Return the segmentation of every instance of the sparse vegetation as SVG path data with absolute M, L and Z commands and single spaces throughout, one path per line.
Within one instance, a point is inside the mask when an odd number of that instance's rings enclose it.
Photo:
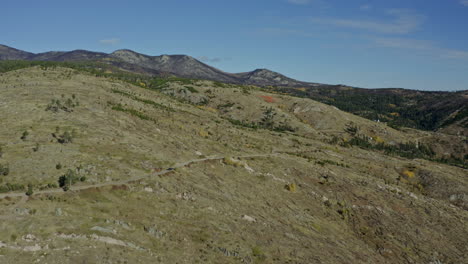
M 112 110 L 118 111 L 130 114 L 131 115 L 137 117 L 142 120 L 152 121 L 156 121 L 154 119 L 143 113 L 137 110 L 129 108 L 125 108 L 122 104 L 114 104 L 110 102 L 107 103 L 111 106 Z
M 72 185 L 79 181 L 83 182 L 87 179 L 85 178 L 87 177 L 78 175 L 75 170 L 69 169 L 68 169 L 66 173 L 63 175 L 59 177 L 58 181 L 59 187 L 63 188 L 64 192 L 65 191 L 69 190 Z
M 73 130 L 71 131 L 67 129 L 60 135 L 55 134 L 57 133 L 52 133 L 52 136 L 57 139 L 57 142 L 61 144 L 66 144 L 71 143 L 73 142 L 73 138 L 76 137 L 76 130 Z M 56 131 L 60 132 L 60 129 L 56 129 Z
M 114 93 L 122 95 L 132 99 L 152 106 L 155 108 L 162 109 L 171 112 L 175 112 L 175 109 L 171 107 L 163 105 L 151 100 L 141 98 L 134 95 L 130 93 L 123 91 L 115 89 L 110 90 Z
M 8 165 L 4 165 L 0 164 L 0 175 L 7 176 L 10 172 L 9 166 Z
M 0 193 L 12 192 L 17 191 L 24 191 L 25 188 L 24 185 L 20 184 L 13 183 L 7 183 L 5 184 L 0 186 Z
M 34 153 L 35 152 L 39 151 L 40 147 L 39 143 L 36 143 L 34 147 L 33 148 Z
M 281 104 L 266 104 L 259 95 L 264 93 L 251 88 L 249 97 L 241 93 L 240 87 L 212 88 L 209 81 L 202 81 L 193 97 L 205 96 L 207 87 L 213 91 L 208 106 L 198 107 L 148 89 L 153 86 L 143 78 L 138 80 L 138 87 L 128 85 L 115 78 L 109 81 L 60 68 L 45 73 L 38 68 L 0 76 L 1 93 L 12 99 L 3 109 L 8 111 L 0 133 L 5 153 L 0 162 L 12 170 L 9 176 L 0 178 L 2 213 L 2 259 L 9 263 L 32 263 L 40 253 L 44 262 L 67 262 L 75 253 L 65 254 L 58 250 L 69 246 L 79 251 L 86 250 L 95 261 L 159 262 L 183 262 L 186 257 L 195 263 L 230 262 L 259 263 L 307 263 L 317 261 L 328 263 L 347 261 L 427 263 L 436 251 L 444 262 L 462 263 L 466 238 L 462 221 L 464 217 L 466 177 L 464 169 L 424 160 L 411 160 L 377 149 L 378 143 L 398 147 L 400 151 L 413 152 L 413 146 L 399 146 L 396 142 L 420 138 L 419 131 L 395 131 L 385 126 L 343 113 L 324 105 L 283 95 L 274 96 Z M 13 107 L 26 97 L 11 94 L 28 94 L 28 100 L 48 101 L 55 92 L 62 103 L 75 92 L 79 95 L 90 93 L 94 97 L 80 97 L 82 108 L 72 114 L 47 112 Z M 308 112 L 300 112 L 318 107 L 323 111 L 312 118 L 322 118 L 323 127 L 308 126 L 302 119 Z M 262 105 L 272 106 L 272 124 L 267 127 L 260 124 L 268 109 Z M 301 127 L 293 133 L 277 133 L 282 125 Z M 56 145 L 68 130 L 72 144 Z M 183 89 L 183 84 L 170 80 L 168 89 Z M 176 111 L 170 113 L 148 101 L 173 107 Z M 138 113 L 154 118 L 157 122 L 139 121 Z M 353 121 L 354 131 L 343 131 L 345 122 Z M 31 134 L 24 143 L 19 138 L 26 128 Z M 60 187 L 64 190 L 81 189 L 75 192 L 61 192 L 50 189 Z M 329 237 L 346 238 L 346 244 L 338 243 Z M 225 104 L 229 113 L 213 109 Z M 36 153 L 30 153 L 37 141 L 41 149 Z M 14 254 L 33 247 L 39 251 Z M 414 147 L 428 153 L 418 142 Z M 327 144 L 326 138 L 332 138 L 333 145 Z M 13 234 L 18 242 L 8 241 Z M 433 151 L 441 151 L 438 144 Z M 25 199 L 27 192 L 31 199 Z
M 24 193 L 28 196 L 32 196 L 33 192 L 34 194 L 33 190 L 33 186 L 32 184 L 28 184 L 26 193 Z
M 19 138 L 24 141 L 25 141 L 29 135 L 29 133 L 26 129 L 24 132 L 23 130 L 22 136 Z
M 295 183 L 291 183 L 286 185 L 285 184 L 285 189 L 289 191 L 294 193 L 295 192 L 297 191 L 297 187 Z
M 56 113 L 60 111 L 65 111 L 63 112 L 71 113 L 75 107 L 79 106 L 79 102 L 76 100 L 76 96 L 73 94 L 71 98 L 69 98 L 63 103 L 58 99 L 52 99 L 50 103 L 46 106 L 46 111 L 50 111 Z M 62 95 L 62 99 L 66 96 Z

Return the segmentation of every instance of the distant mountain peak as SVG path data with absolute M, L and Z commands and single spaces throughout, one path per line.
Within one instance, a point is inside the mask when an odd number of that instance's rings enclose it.
M 36 54 L 15 49 L 4 45 L 0 45 L 0 60 L 29 60 L 52 61 L 102 61 L 125 70 L 151 75 L 158 74 L 168 74 L 186 78 L 204 79 L 229 83 L 265 86 L 288 86 L 292 87 L 305 86 L 312 86 L 315 84 L 302 82 L 289 78 L 279 73 L 264 68 L 255 70 L 251 72 L 237 73 L 227 73 L 206 64 L 188 55 L 169 55 L 151 56 L 139 53 L 129 49 L 123 49 L 117 50 L 109 54 L 84 50 L 75 50 L 67 52 L 47 52 Z
M 24 60 L 34 54 L 32 53 L 23 51 L 4 45 L 0 44 L 0 60 Z

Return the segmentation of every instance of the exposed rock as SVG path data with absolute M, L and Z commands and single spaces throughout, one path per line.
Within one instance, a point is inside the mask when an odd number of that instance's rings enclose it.
M 60 208 L 56 208 L 55 211 L 55 216 L 62 216 L 63 214 L 62 209 Z
M 241 219 L 246 221 L 254 223 L 258 221 L 254 218 L 250 216 L 246 215 L 242 215 Z
M 114 234 L 117 232 L 114 230 L 110 230 L 112 229 L 104 228 L 99 226 L 95 226 L 91 228 L 92 231 L 96 231 L 106 233 L 110 233 Z

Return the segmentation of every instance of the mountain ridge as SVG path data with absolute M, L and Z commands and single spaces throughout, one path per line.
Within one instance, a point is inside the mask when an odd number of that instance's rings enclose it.
M 143 69 L 145 74 L 151 75 L 160 74 L 172 74 L 178 77 L 201 79 L 239 84 L 266 86 L 287 86 L 291 87 L 308 86 L 317 86 L 318 83 L 304 82 L 293 79 L 276 72 L 266 69 L 256 69 L 250 72 L 234 73 L 225 72 L 202 62 L 190 56 L 181 54 L 152 56 L 136 52 L 129 49 L 120 49 L 110 53 L 97 52 L 78 49 L 70 51 L 52 51 L 40 53 L 33 53 L 20 50 L 4 45 L 0 44 L 0 60 L 57 61 L 69 61 L 73 62 L 82 61 L 101 61 L 121 68 L 125 70 L 132 71 L 128 64 L 137 65 Z
M 127 49 L 122 49 L 109 53 L 96 52 L 84 50 L 62 51 L 53 51 L 34 54 L 29 52 L 23 51 L 0 44 L 0 61 L 11 60 L 57 62 L 85 62 L 106 64 L 115 69 L 152 78 L 166 78 L 172 76 L 180 78 L 206 80 L 239 85 L 249 85 L 260 86 L 267 90 L 300 97 L 310 98 L 336 107 L 340 109 L 371 120 L 385 122 L 394 127 L 407 127 L 433 131 L 440 131 L 454 135 L 468 136 L 468 101 L 467 90 L 454 92 L 434 91 L 422 91 L 400 88 L 377 88 L 371 89 L 354 87 L 340 84 L 334 85 L 299 81 L 267 69 L 257 69 L 249 72 L 233 73 L 228 73 L 200 61 L 188 55 L 168 55 L 150 56 Z M 104 70 L 98 66 L 99 70 Z

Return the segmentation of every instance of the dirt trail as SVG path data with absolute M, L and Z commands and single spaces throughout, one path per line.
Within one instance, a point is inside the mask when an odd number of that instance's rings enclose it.
M 212 160 L 221 160 L 226 156 L 214 156 L 201 159 L 194 159 L 184 162 L 178 163 L 170 168 L 157 172 L 147 176 L 136 177 L 123 180 L 116 181 L 112 181 L 103 183 L 92 184 L 88 185 L 72 186 L 67 192 L 84 190 L 92 188 L 97 188 L 109 186 L 115 186 L 127 184 L 131 182 L 138 181 L 150 177 L 162 175 L 166 174 L 178 168 L 184 167 L 188 165 L 193 163 L 197 163 Z M 33 195 L 49 194 L 60 193 L 64 193 L 64 190 L 61 188 L 57 188 L 53 189 L 49 189 L 41 191 L 35 191 Z M 275 153 L 262 154 L 242 155 L 233 157 L 240 158 L 250 158 L 261 157 L 276 156 L 281 153 L 277 152 Z M 28 197 L 24 192 L 11 192 L 7 193 L 0 194 L 0 199 L 3 199 L 7 197 Z

